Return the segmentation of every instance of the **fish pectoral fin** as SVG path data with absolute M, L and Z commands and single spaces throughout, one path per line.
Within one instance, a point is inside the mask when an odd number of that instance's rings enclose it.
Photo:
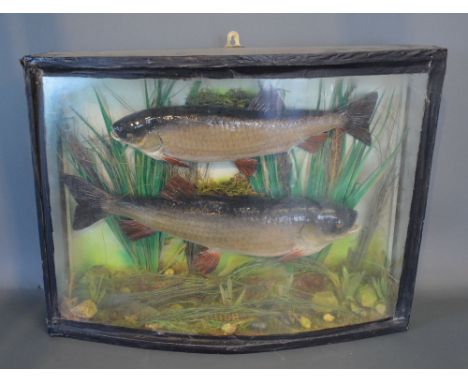
M 219 263 L 220 257 L 219 252 L 210 249 L 206 249 L 198 253 L 192 260 L 192 267 L 195 272 L 205 275 L 214 271 Z
M 166 155 L 162 155 L 161 159 L 166 162 L 176 166 L 187 168 L 191 166 L 186 162 L 178 159 L 177 158 Z
M 279 258 L 279 261 L 283 263 L 287 263 L 289 262 L 297 259 L 304 256 L 305 255 L 305 251 L 303 249 L 295 248 Z
M 195 196 L 197 191 L 196 186 L 180 176 L 177 175 L 171 178 L 166 184 L 163 190 L 161 192 L 159 196 L 167 200 L 170 200 L 175 202 L 179 201 L 183 199 L 191 198 Z
M 304 150 L 310 153 L 314 153 L 317 152 L 328 137 L 328 133 L 322 133 L 322 134 L 314 136 L 312 136 L 307 139 L 297 146 Z
M 246 159 L 239 159 L 234 162 L 234 163 L 238 169 L 241 173 L 248 177 L 253 175 L 256 171 L 258 162 L 256 159 L 248 158 Z
M 157 231 L 140 223 L 134 220 L 120 220 L 119 223 L 119 227 L 129 240 L 135 241 L 152 235 Z

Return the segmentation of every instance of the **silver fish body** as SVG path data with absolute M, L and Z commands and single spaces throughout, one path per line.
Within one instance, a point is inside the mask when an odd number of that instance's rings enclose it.
M 75 213 L 74 228 L 81 228 L 93 222 L 88 218 L 86 222 L 80 221 L 80 210 L 102 212 L 94 214 L 94 221 L 108 214 L 129 218 L 155 230 L 165 232 L 191 242 L 216 250 L 226 250 L 253 256 L 270 257 L 285 255 L 294 250 L 299 250 L 306 254 L 315 253 L 333 241 L 350 233 L 355 227 L 356 211 L 344 207 L 320 204 L 316 202 L 300 198 L 270 199 L 259 197 L 236 197 L 232 198 L 203 196 L 176 201 L 172 201 L 161 198 L 144 199 L 114 197 L 99 190 L 75 177 L 66 176 L 65 182 L 79 204 Z
M 312 137 L 317 136 L 334 129 L 342 129 L 366 143 L 370 145 L 369 121 L 374 109 L 377 97 L 377 93 L 371 93 L 338 110 L 332 111 L 294 110 L 284 110 L 276 112 L 247 110 L 235 110 L 216 107 L 165 107 L 141 111 L 122 118 L 113 124 L 113 137 L 156 159 L 173 158 L 184 161 L 203 162 L 235 160 L 252 157 L 285 152 Z
M 237 118 L 229 116 L 207 115 L 190 115 L 174 116 L 164 115 L 165 122 L 160 124 L 159 128 L 155 128 L 149 131 L 134 147 L 156 159 L 161 159 L 167 156 L 186 161 L 199 162 L 226 161 L 284 152 L 306 140 L 308 137 L 318 135 L 325 131 L 344 126 L 344 122 L 340 115 L 326 114 L 320 116 L 306 116 L 295 119 L 277 118 L 268 119 L 254 118 Z M 170 123 L 166 122 L 170 118 Z

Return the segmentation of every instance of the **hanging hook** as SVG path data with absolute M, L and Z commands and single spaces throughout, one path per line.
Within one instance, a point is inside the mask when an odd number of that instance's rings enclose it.
M 227 35 L 227 39 L 225 47 L 228 48 L 235 48 L 242 47 L 242 45 L 240 43 L 239 33 L 236 31 L 229 31 Z

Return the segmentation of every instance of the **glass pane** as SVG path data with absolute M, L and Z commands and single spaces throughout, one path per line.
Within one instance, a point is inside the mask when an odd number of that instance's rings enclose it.
M 411 201 L 427 79 L 426 74 L 411 74 L 302 79 L 298 77 L 276 79 L 246 78 L 132 79 L 47 76 L 43 79 L 47 157 L 53 228 L 55 266 L 61 316 L 67 319 L 164 332 L 220 336 L 290 334 L 344 326 L 390 318 L 394 313 Z

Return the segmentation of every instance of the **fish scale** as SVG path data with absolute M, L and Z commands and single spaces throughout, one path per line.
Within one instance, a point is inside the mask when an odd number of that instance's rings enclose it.
M 348 234 L 356 219 L 356 211 L 341 206 L 322 205 L 314 201 L 302 198 L 271 199 L 257 196 L 227 197 L 186 195 L 176 199 L 123 197 L 110 195 L 74 176 L 66 175 L 64 181 L 78 203 L 74 216 L 73 227 L 77 229 L 85 228 L 108 215 L 114 215 L 133 220 L 139 224 L 130 227 L 136 239 L 161 231 L 191 242 L 216 250 L 227 250 L 253 256 L 270 257 L 284 255 L 294 250 L 306 254 L 315 253 L 329 243 Z M 176 184 L 170 180 L 167 184 Z
M 317 142 L 312 138 L 323 137 L 324 133 L 339 128 L 367 145 L 371 144 L 369 125 L 378 97 L 376 91 L 365 95 L 336 110 L 327 111 L 300 109 L 285 109 L 272 111 L 235 109 L 223 107 L 196 107 L 186 106 L 164 107 L 140 111 L 129 115 L 113 123 L 113 138 L 131 146 L 154 158 L 184 165 L 183 161 L 204 162 L 236 160 L 286 152 L 296 145 L 311 151 L 316 150 Z
M 138 206 L 126 202 L 118 203 L 109 209 L 112 213 L 132 218 L 150 227 L 207 247 L 218 248 L 246 253 L 254 253 L 266 256 L 274 256 L 285 254 L 293 245 L 304 223 L 298 222 L 289 226 L 280 223 L 278 217 L 266 219 L 260 215 L 256 217 L 240 215 L 236 216 L 220 214 L 214 214 L 201 208 L 189 209 L 183 204 L 173 204 L 162 201 L 151 205 L 145 204 Z
M 311 117 L 304 121 L 303 119 L 293 120 L 286 126 L 282 120 L 241 120 L 223 118 L 223 124 L 219 123 L 219 118 L 209 122 L 207 120 L 187 121 L 177 123 L 161 128 L 158 132 L 163 145 L 162 153 L 182 160 L 193 161 L 231 160 L 286 151 L 291 147 L 297 145 L 312 135 L 317 135 L 328 129 L 340 126 L 340 120 Z

